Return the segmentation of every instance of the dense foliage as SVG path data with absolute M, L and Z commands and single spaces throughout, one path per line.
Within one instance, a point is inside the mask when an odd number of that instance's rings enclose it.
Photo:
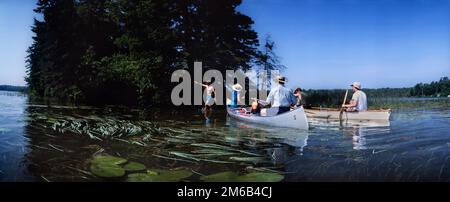
M 335 89 L 331 90 L 305 90 L 305 96 L 307 100 L 307 104 L 314 106 L 332 107 L 336 107 L 342 104 L 345 94 L 345 90 L 341 89 Z M 375 98 L 391 98 L 408 97 L 410 93 L 411 88 L 382 88 L 378 89 L 363 89 L 367 96 L 368 97 L 369 105 L 372 104 L 369 102 Z M 353 93 L 349 88 L 349 93 L 347 99 L 347 101 L 351 99 Z
M 367 96 L 368 97 L 369 105 L 378 104 L 379 99 L 388 98 L 420 97 L 447 97 L 450 93 L 450 81 L 447 77 L 443 77 L 438 81 L 434 81 L 429 84 L 420 83 L 411 88 L 390 88 L 368 89 L 363 89 Z M 303 92 L 306 94 L 307 103 L 313 106 L 333 107 L 337 107 L 342 104 L 345 94 L 345 90 L 341 89 L 327 90 L 314 90 L 310 89 Z M 349 90 L 348 100 L 351 98 L 352 94 L 351 90 Z
M 437 81 L 431 82 L 430 84 L 426 84 L 420 83 L 416 85 L 411 89 L 410 94 L 412 96 L 418 96 L 422 97 L 427 96 L 434 96 L 432 97 L 438 96 L 442 96 L 446 97 L 446 96 L 450 95 L 450 81 L 448 77 L 444 77 Z
M 306 90 L 305 92 L 308 102 L 309 103 L 315 106 L 339 106 L 343 101 L 345 93 L 345 90 L 341 89 L 335 89 L 333 90 Z M 383 98 L 404 97 L 408 97 L 410 93 L 411 88 L 381 88 L 379 89 L 362 89 L 366 94 L 368 98 Z M 350 99 L 352 95 L 352 91 L 349 89 L 348 99 Z
M 56 98 L 61 101 L 70 102 L 84 102 L 92 104 L 111 104 L 148 105 L 164 103 L 170 103 L 170 93 L 173 85 L 170 81 L 170 75 L 174 70 L 182 68 L 192 72 L 194 61 L 202 61 L 205 69 L 213 68 L 222 71 L 229 69 L 239 69 L 248 70 L 260 58 L 258 49 L 259 43 L 257 34 L 252 28 L 253 20 L 235 9 L 241 4 L 241 0 L 69 0 L 39 0 L 35 12 L 42 15 L 42 20 L 35 20 L 32 30 L 35 34 L 34 41 L 28 52 L 28 83 L 32 94 L 42 97 Z

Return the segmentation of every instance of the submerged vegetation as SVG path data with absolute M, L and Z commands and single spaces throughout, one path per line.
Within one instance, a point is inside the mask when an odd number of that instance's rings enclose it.
M 99 177 L 108 178 L 116 178 L 125 176 L 128 172 L 127 179 L 128 182 L 177 182 L 190 177 L 195 173 L 185 168 L 163 169 L 146 169 L 145 165 L 135 162 L 131 162 L 127 163 L 127 160 L 119 157 L 111 156 L 102 155 L 96 156 L 91 160 L 90 172 Z M 247 174 L 243 175 L 234 172 L 229 171 L 225 172 L 222 172 L 200 177 L 200 180 L 207 182 L 277 182 L 283 180 L 283 175 L 271 172 L 257 172 L 253 171 Z M 146 172 L 140 172 L 138 171 L 145 171 Z
M 246 172 L 282 173 L 274 168 L 273 159 L 267 155 L 265 150 L 254 149 L 259 145 L 267 145 L 269 140 L 255 137 L 252 144 L 235 147 L 234 143 L 239 142 L 240 138 L 227 137 L 222 134 L 231 132 L 226 130 L 208 129 L 203 128 L 201 124 L 196 127 L 189 121 L 170 120 L 166 121 L 155 121 L 137 111 L 133 114 L 127 114 L 119 113 L 115 115 L 110 108 L 68 109 L 72 113 L 67 113 L 67 108 L 45 108 L 39 107 L 30 107 L 27 120 L 29 130 L 52 138 L 69 135 L 89 139 L 95 143 L 107 145 L 116 144 L 125 144 L 143 152 L 145 158 L 151 158 L 177 165 L 177 169 L 169 169 L 151 166 L 135 157 L 130 160 L 126 157 L 113 156 L 97 146 L 91 148 L 96 150 L 92 158 L 87 165 L 77 168 L 84 173 L 88 173 L 101 178 L 115 178 L 134 182 L 143 181 L 147 182 L 166 181 L 177 181 L 187 178 L 193 174 L 198 178 L 204 175 L 190 169 L 186 170 L 186 165 L 195 166 L 214 164 L 227 166 L 238 167 Z M 63 147 L 56 143 L 36 146 L 36 148 L 60 152 L 69 152 L 70 150 Z
M 146 166 L 140 163 L 134 162 L 130 162 L 123 158 L 112 156 L 100 155 L 93 158 L 90 163 L 90 171 L 96 176 L 106 178 L 116 178 L 124 176 L 124 175 L 129 172 L 127 181 L 134 182 L 175 182 L 179 181 L 184 178 L 190 177 L 193 173 L 191 171 L 184 169 L 173 169 L 169 170 L 155 169 L 149 169 L 144 173 L 136 173 L 136 172 L 145 170 Z
M 96 156 L 91 162 L 91 164 L 90 169 L 93 174 L 100 177 L 120 177 L 124 175 L 125 175 L 125 169 L 120 166 L 120 164 L 123 164 L 127 162 L 127 160 L 122 158 L 111 156 Z
M 177 182 L 181 180 L 189 177 L 193 175 L 193 173 L 186 169 L 182 168 L 180 169 L 172 169 L 168 170 L 156 169 L 150 169 L 145 173 L 135 173 L 128 175 L 128 177 L 127 181 L 130 182 Z
M 223 172 L 210 175 L 201 177 L 201 180 L 207 182 L 278 182 L 284 179 L 283 175 L 275 173 L 253 172 L 244 175 L 240 175 L 234 172 L 228 171 L 227 172 Z
M 166 182 L 187 181 L 248 182 L 282 181 L 289 173 L 282 167 L 294 150 L 287 147 L 286 143 L 295 145 L 296 150 L 306 143 L 305 135 L 295 131 L 291 137 L 279 131 L 268 132 L 261 129 L 244 128 L 232 126 L 220 127 L 205 127 L 204 123 L 193 118 L 186 120 L 181 117 L 177 119 L 162 119 L 154 113 L 143 114 L 138 111 L 129 110 L 129 113 L 122 113 L 120 108 L 92 108 L 86 109 L 48 108 L 30 106 L 28 110 L 27 127 L 30 133 L 40 135 L 34 137 L 56 140 L 32 145 L 35 150 L 58 153 L 64 156 L 70 155 L 75 148 L 68 147 L 59 141 L 77 138 L 77 142 L 86 142 L 82 147 L 84 152 L 78 161 L 61 165 L 65 169 L 73 170 L 75 176 L 85 176 L 90 180 L 105 180 L 139 182 L 155 182 L 162 181 Z M 443 99 L 425 100 L 421 99 L 413 100 L 412 99 L 396 103 L 409 103 L 400 105 L 393 109 L 397 111 L 404 109 L 411 113 L 409 109 L 419 110 L 448 109 L 449 100 Z M 312 145 L 308 145 L 308 152 L 317 155 L 329 155 L 330 150 L 344 148 L 347 143 L 334 147 L 329 147 L 325 145 Z M 315 134 L 333 130 L 328 127 L 320 126 L 315 126 L 310 135 L 323 141 L 327 141 L 331 138 L 338 138 L 343 136 L 327 137 Z M 328 158 L 339 159 L 345 159 L 359 165 L 361 159 L 354 159 L 354 155 L 362 155 L 361 152 L 344 154 L 334 153 Z M 327 172 L 329 164 L 317 164 L 317 168 L 310 168 L 311 175 L 318 176 Z M 372 155 L 385 154 L 386 148 L 367 151 Z M 390 129 L 376 128 L 364 130 L 382 134 Z M 395 141 L 411 141 L 406 137 L 400 137 L 389 136 Z M 51 179 L 52 173 L 44 174 L 46 179 L 54 181 L 61 178 Z M 350 128 L 343 131 L 343 133 L 354 133 L 354 129 Z M 222 113 L 219 117 L 226 117 Z M 396 114 L 396 119 L 401 116 Z

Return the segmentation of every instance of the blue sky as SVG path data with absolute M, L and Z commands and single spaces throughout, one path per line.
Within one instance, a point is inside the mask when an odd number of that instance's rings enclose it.
M 0 0 L 0 85 L 4 84 L 17 85 L 25 85 L 24 77 L 26 76 L 25 60 L 27 55 L 26 51 L 32 42 L 32 36 L 31 27 L 33 23 L 35 0 Z
M 300 86 L 304 88 L 345 88 L 354 80 L 361 81 L 364 87 L 372 88 L 385 87 L 408 87 L 420 82 L 430 82 L 444 76 L 450 76 L 450 0 L 246 0 L 238 9 L 253 18 L 255 22 L 254 28 L 263 39 L 268 33 L 277 44 L 276 52 L 281 58 L 283 64 L 289 68 L 283 72 L 289 79 L 289 86 Z M 26 48 L 32 43 L 30 27 L 33 21 L 35 0 L 0 0 L 0 84 L 24 85 Z
M 277 44 L 276 52 L 281 58 L 284 65 L 288 67 L 284 73 L 290 81 L 289 86 L 300 86 L 304 88 L 343 88 L 355 80 L 362 82 L 363 87 L 373 88 L 386 87 L 408 87 L 420 82 L 429 82 L 450 74 L 450 0 L 244 0 L 243 6 L 238 7 L 240 11 L 252 17 L 255 22 L 254 27 L 262 39 L 268 33 Z

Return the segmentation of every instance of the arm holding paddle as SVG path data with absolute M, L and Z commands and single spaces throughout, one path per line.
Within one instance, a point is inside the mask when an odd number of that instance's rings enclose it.
M 195 84 L 202 85 L 203 87 L 207 87 L 209 86 L 196 81 L 194 81 Z
M 357 106 L 357 102 L 353 100 L 351 100 L 349 104 L 343 104 L 342 107 L 345 108 L 349 108 L 356 107 Z

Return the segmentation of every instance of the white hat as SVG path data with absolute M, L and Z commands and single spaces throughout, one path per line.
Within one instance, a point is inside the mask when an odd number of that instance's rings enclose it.
M 361 88 L 361 83 L 359 82 L 353 82 L 350 86 L 354 87 L 360 90 Z
M 243 89 L 241 85 L 237 83 L 233 85 L 232 88 L 234 91 L 241 91 Z

